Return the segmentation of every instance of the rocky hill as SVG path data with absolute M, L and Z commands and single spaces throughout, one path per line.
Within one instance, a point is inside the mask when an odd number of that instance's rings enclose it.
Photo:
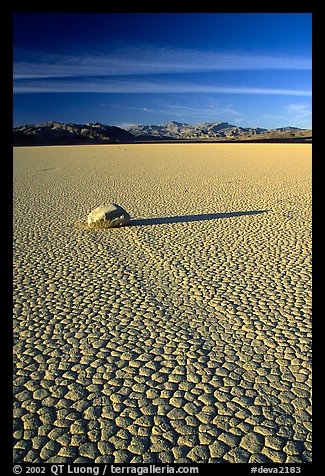
M 99 123 L 73 124 L 66 124 L 54 121 L 43 124 L 29 125 L 13 128 L 13 146 L 34 145 L 66 145 L 89 144 L 121 143 L 170 140 L 175 141 L 250 141 L 311 141 L 312 131 L 291 127 L 273 129 L 253 128 L 245 128 L 224 122 L 207 122 L 196 124 L 181 123 L 173 121 L 160 125 L 135 125 L 124 129 L 114 126 L 104 125 Z
M 308 131 L 293 127 L 288 127 L 275 129 L 251 128 L 245 128 L 224 122 L 217 122 L 193 124 L 181 123 L 172 121 L 162 125 L 137 125 L 128 127 L 127 130 L 140 140 L 170 139 L 193 140 L 262 140 L 291 139 L 307 137 L 311 136 L 311 131 Z
M 172 121 L 162 125 L 149 125 L 151 126 L 141 125 L 131 126 L 126 129 L 137 137 L 146 137 L 180 139 L 208 139 L 237 137 L 241 135 L 254 135 L 265 131 L 265 129 L 248 129 L 233 125 L 226 122 L 214 122 L 210 123 L 206 122 L 197 124 L 193 124 L 181 123 Z
M 13 130 L 13 141 L 14 145 L 59 145 L 82 144 L 89 144 L 112 143 L 125 142 L 132 141 L 134 137 L 130 132 L 115 126 L 103 125 L 99 123 L 73 124 L 66 124 L 52 121 L 44 124 L 29 125 L 18 127 Z

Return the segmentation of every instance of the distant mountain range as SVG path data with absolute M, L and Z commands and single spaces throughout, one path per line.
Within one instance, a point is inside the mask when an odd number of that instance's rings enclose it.
M 224 122 L 207 122 L 196 124 L 181 123 L 173 121 L 160 125 L 138 125 L 130 126 L 124 129 L 114 126 L 104 125 L 99 123 L 69 124 L 51 121 L 43 124 L 25 125 L 13 129 L 13 146 L 42 145 L 67 145 L 90 144 L 122 143 L 156 141 L 264 141 L 284 142 L 293 141 L 311 141 L 312 131 L 289 126 L 275 129 L 253 128 L 245 128 Z
M 311 131 L 301 129 L 294 127 L 288 127 L 268 130 L 260 127 L 254 128 L 245 128 L 224 122 L 208 122 L 193 124 L 181 123 L 172 121 L 162 125 L 137 125 L 129 127 L 126 129 L 139 139 L 147 140 L 150 139 L 161 139 L 200 140 L 246 140 L 273 139 L 277 138 L 281 139 L 300 138 L 306 136 L 311 136 Z
M 90 144 L 95 144 L 121 142 L 128 142 L 133 140 L 133 135 L 125 130 L 115 126 L 103 125 L 99 123 L 91 124 L 92 123 L 82 124 L 68 124 L 52 121 L 42 124 L 28 125 L 14 128 L 13 133 L 13 141 L 14 145 L 67 145 Z

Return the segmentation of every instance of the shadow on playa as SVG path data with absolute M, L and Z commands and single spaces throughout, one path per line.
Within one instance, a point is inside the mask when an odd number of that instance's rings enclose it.
M 188 215 L 169 217 L 154 218 L 140 219 L 131 220 L 128 226 L 135 226 L 156 225 L 176 223 L 185 223 L 203 221 L 235 217 L 249 215 L 254 215 L 268 212 L 268 210 L 258 210 L 254 211 L 243 211 L 222 213 L 208 214 Z

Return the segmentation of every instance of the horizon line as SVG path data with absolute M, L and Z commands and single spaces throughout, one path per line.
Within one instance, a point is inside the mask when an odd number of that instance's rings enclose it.
M 312 126 L 310 127 L 300 127 L 292 125 L 273 127 L 251 126 L 243 126 L 236 124 L 231 123 L 227 121 L 211 121 L 189 122 L 182 122 L 178 121 L 170 120 L 160 123 L 155 124 L 151 123 L 146 124 L 144 123 L 127 123 L 128 125 L 121 126 L 120 123 L 106 123 L 95 121 L 97 122 L 80 122 L 49 120 L 48 121 L 42 122 L 25 123 L 20 125 L 13 125 L 13 129 L 24 127 L 40 125 L 45 125 L 53 123 L 57 124 L 81 126 L 86 125 L 93 126 L 97 124 L 98 125 L 110 127 L 117 127 L 121 129 L 127 130 L 127 128 L 140 126 L 147 127 L 162 127 L 168 124 L 173 123 L 181 125 L 190 126 L 196 126 L 206 124 L 227 124 L 231 127 L 236 127 L 242 129 L 262 129 L 266 131 L 271 131 L 281 129 L 286 129 L 291 128 L 301 130 L 312 130 Z

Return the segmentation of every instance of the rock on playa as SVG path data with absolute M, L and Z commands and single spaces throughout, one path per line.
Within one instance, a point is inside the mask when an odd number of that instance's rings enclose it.
M 115 227 L 120 227 L 126 225 L 130 222 L 130 217 L 128 213 L 124 209 L 118 205 L 113 203 L 106 205 L 102 205 L 98 207 L 88 214 L 88 224 L 89 228 L 98 228 L 103 229 Z

